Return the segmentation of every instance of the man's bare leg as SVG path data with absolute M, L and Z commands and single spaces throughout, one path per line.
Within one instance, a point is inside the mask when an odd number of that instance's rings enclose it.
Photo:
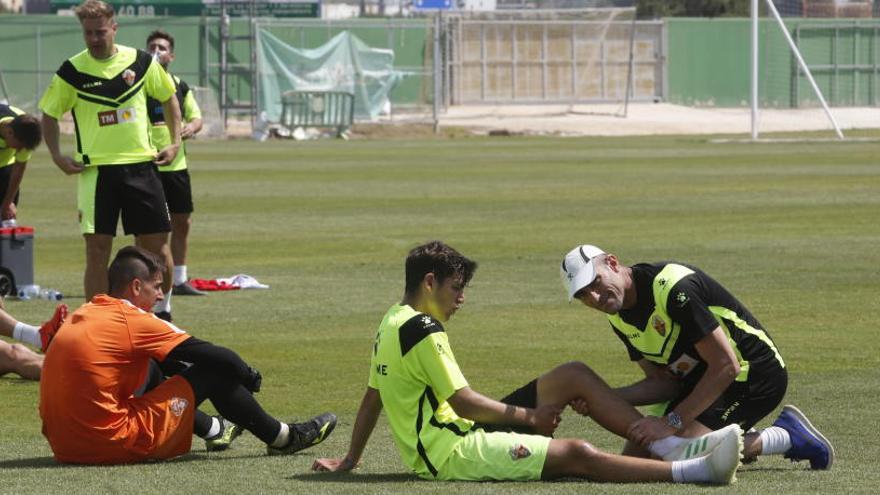
M 551 440 L 541 478 L 548 479 L 570 476 L 574 476 L 597 481 L 620 482 L 668 482 L 673 480 L 671 463 L 667 462 L 616 455 L 600 451 L 586 441 L 571 439 Z
M 166 266 L 162 288 L 165 294 L 170 294 L 172 283 L 174 263 L 169 245 L 169 235 L 166 231 L 162 233 L 144 234 L 135 237 L 135 244 L 157 255 L 162 259 Z
M 4 341 L 0 340 L 0 376 L 10 373 L 15 373 L 25 379 L 34 380 L 39 380 L 43 362 L 43 356 L 32 351 L 22 344 L 10 344 Z
M 113 236 L 103 234 L 84 234 L 86 249 L 86 265 L 84 277 L 84 283 L 85 297 L 86 301 L 90 301 L 94 295 L 108 292 L 108 279 L 107 270 L 112 249 Z
M 537 406 L 548 404 L 564 407 L 576 399 L 583 400 L 588 406 L 589 414 L 599 425 L 625 439 L 630 425 L 643 417 L 640 412 L 614 392 L 607 383 L 586 365 L 580 362 L 570 362 L 559 366 L 538 378 L 537 385 Z
M 171 213 L 171 237 L 170 244 L 173 261 L 173 265 L 186 265 L 188 245 L 188 236 L 191 225 L 191 215 L 188 213 Z
M 739 438 L 740 432 L 738 428 L 707 456 L 690 460 L 670 462 L 611 454 L 600 451 L 586 441 L 575 439 L 550 440 L 542 475 L 544 479 L 573 476 L 604 482 L 680 482 L 728 484 L 735 481 L 735 473 L 739 465 L 741 446 Z

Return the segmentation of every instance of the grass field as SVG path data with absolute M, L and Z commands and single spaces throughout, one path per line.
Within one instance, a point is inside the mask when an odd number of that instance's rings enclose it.
M 341 417 L 335 434 L 324 445 L 289 458 L 268 458 L 256 438 L 245 434 L 229 452 L 207 455 L 196 438 L 194 453 L 172 462 L 120 467 L 58 467 L 39 429 L 38 384 L 7 376 L 0 379 L 0 493 L 104 493 L 113 492 L 232 493 L 271 492 L 308 493 L 688 493 L 708 491 L 754 493 L 875 493 L 880 482 L 877 402 L 880 362 L 876 333 L 880 301 L 880 169 L 877 143 L 714 144 L 694 138 L 555 139 L 545 138 L 466 138 L 443 140 L 382 140 L 337 142 L 194 142 L 189 149 L 196 204 L 189 265 L 191 276 L 209 278 L 247 272 L 272 289 L 173 299 L 175 321 L 194 335 L 233 348 L 265 375 L 260 400 L 271 413 L 291 420 L 330 410 Z M 354 475 L 315 475 L 308 471 L 314 456 L 343 455 L 367 376 L 370 345 L 381 316 L 402 295 L 404 254 L 417 243 L 438 237 L 481 262 L 462 311 L 446 326 L 459 363 L 474 389 L 498 397 L 564 360 L 584 360 L 614 385 L 628 384 L 640 375 L 600 315 L 566 303 L 557 270 L 563 253 L 585 241 L 617 253 L 624 263 L 672 259 L 697 264 L 731 289 L 768 326 L 791 370 L 787 402 L 797 403 L 835 443 L 838 455 L 832 472 L 812 472 L 776 456 L 742 468 L 737 486 L 722 488 L 647 484 L 626 486 L 578 482 L 449 484 L 424 482 L 407 473 L 395 450 L 385 420 L 381 418 L 360 470 Z M 75 180 L 54 168 L 44 149 L 35 155 L 24 181 L 19 219 L 36 228 L 36 283 L 63 290 L 72 306 L 81 303 L 84 248 L 76 223 Z M 618 451 L 623 443 L 594 424 L 567 411 L 559 434 L 587 438 L 603 449 Z M 40 322 L 51 313 L 50 302 L 9 300 L 6 309 L 23 321 Z

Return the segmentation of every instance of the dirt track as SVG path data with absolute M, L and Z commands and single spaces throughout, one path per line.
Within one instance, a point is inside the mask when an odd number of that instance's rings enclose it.
M 606 136 L 740 134 L 747 138 L 751 133 L 750 110 L 746 108 L 698 108 L 662 103 L 630 104 L 626 117 L 622 117 L 623 107 L 616 105 L 507 105 L 455 106 L 440 114 L 439 123 L 445 134 L 512 134 L 578 136 Z M 830 122 L 821 108 L 791 110 L 761 109 L 759 133 L 811 131 L 826 131 L 829 138 L 836 137 Z M 382 118 L 373 123 L 357 123 L 351 136 L 357 139 L 428 137 L 432 135 L 430 115 L 397 113 L 390 118 Z M 840 108 L 832 108 L 833 115 L 844 132 L 854 129 L 880 129 L 880 107 Z M 230 137 L 248 137 L 251 133 L 249 120 L 230 120 L 226 135 Z
M 482 132 L 506 130 L 512 133 L 609 136 L 630 135 L 675 134 L 747 134 L 751 132 L 750 113 L 749 108 L 694 108 L 663 103 L 653 104 L 630 104 L 626 118 L 613 115 L 622 113 L 622 107 L 590 105 L 480 106 L 452 107 L 440 117 L 440 125 L 462 127 Z M 770 132 L 831 130 L 832 126 L 821 108 L 789 110 L 761 110 L 759 132 L 764 133 Z M 880 108 L 865 107 L 861 108 L 833 108 L 832 113 L 842 129 L 861 129 L 880 128 Z

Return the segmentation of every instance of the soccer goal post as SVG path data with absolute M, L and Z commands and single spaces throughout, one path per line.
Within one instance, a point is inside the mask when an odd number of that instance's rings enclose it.
M 522 2 L 499 1 L 497 9 L 489 12 L 462 11 L 445 14 L 444 62 L 449 101 L 454 105 L 490 104 L 501 105 L 515 104 L 555 106 L 569 105 L 569 112 L 625 116 L 627 104 L 633 101 L 657 101 L 662 94 L 662 22 L 636 22 L 635 2 L 628 0 L 585 0 L 581 2 L 549 0 L 541 3 L 541 9 L 521 9 Z
M 810 89 L 821 106 L 828 121 L 839 139 L 844 139 L 844 135 L 798 46 L 796 44 L 772 0 L 751 0 L 751 90 L 750 94 L 751 116 L 751 136 L 753 140 L 759 139 L 761 117 L 760 113 L 761 99 L 759 92 L 761 80 L 759 55 L 761 43 L 760 36 L 760 6 L 764 2 L 769 15 L 778 27 L 785 40 L 792 55 L 796 61 L 798 70 L 794 71 L 792 86 L 798 85 L 798 79 L 801 73 L 808 80 Z M 793 108 L 799 106 L 799 100 L 795 97 L 792 101 Z

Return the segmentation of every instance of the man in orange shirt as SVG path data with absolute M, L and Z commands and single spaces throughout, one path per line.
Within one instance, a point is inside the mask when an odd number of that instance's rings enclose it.
M 130 246 L 120 250 L 108 270 L 110 295 L 98 295 L 71 314 L 54 339 L 44 362 L 40 393 L 40 412 L 43 422 L 43 431 L 58 461 L 67 463 L 110 464 L 132 463 L 152 459 L 167 459 L 189 452 L 194 429 L 205 429 L 195 408 L 208 398 L 222 416 L 249 431 L 266 443 L 268 454 L 289 454 L 322 442 L 337 423 L 334 414 L 326 413 L 303 423 L 286 424 L 267 414 L 252 395 L 260 386 L 261 376 L 232 351 L 195 338 L 177 327 L 154 316 L 149 310 L 163 297 L 162 288 L 164 266 L 157 256 L 141 248 Z M 150 374 L 151 360 L 193 363 L 189 367 L 152 388 L 143 386 Z

